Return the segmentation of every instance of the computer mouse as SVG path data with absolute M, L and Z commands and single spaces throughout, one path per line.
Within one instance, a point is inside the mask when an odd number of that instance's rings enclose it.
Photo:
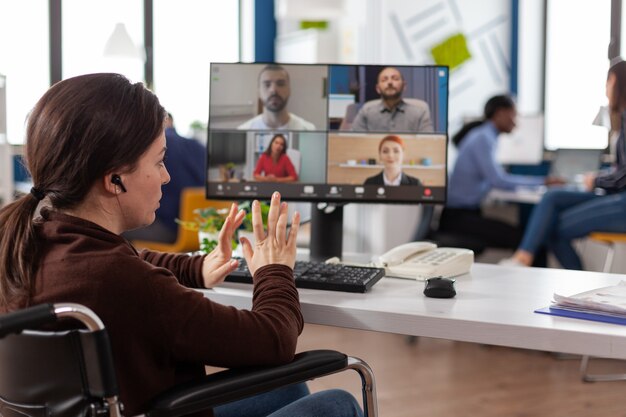
M 454 279 L 439 277 L 435 277 L 426 280 L 424 292 L 423 292 L 426 297 L 437 298 L 451 298 L 455 296 L 456 292 L 454 284 L 455 280 Z

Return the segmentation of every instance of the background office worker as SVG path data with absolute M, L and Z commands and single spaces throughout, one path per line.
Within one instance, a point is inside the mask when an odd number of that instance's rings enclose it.
M 402 167 L 404 151 L 405 147 L 404 142 L 399 136 L 389 135 L 383 138 L 379 144 L 379 158 L 384 166 L 383 170 L 377 175 L 367 178 L 364 183 L 366 185 L 386 185 L 390 186 L 405 185 L 419 185 L 420 181 L 416 178 L 408 175 L 402 172 Z
M 204 186 L 206 165 L 205 161 L 206 155 L 206 148 L 196 140 L 183 137 L 179 135 L 175 128 L 173 116 L 168 112 L 165 124 L 165 133 L 167 152 L 167 167 L 171 177 L 170 181 L 162 186 L 162 195 L 159 208 L 156 212 L 156 219 L 151 225 L 123 233 L 128 240 L 145 240 L 169 243 L 173 243 L 177 237 L 178 228 L 175 219 L 179 217 L 181 191 L 187 187 L 199 187 Z
M 428 104 L 421 100 L 413 99 L 409 102 L 403 99 L 402 95 L 406 88 L 406 83 L 400 71 L 393 67 L 385 67 L 378 75 L 375 89 L 380 96 L 380 100 L 372 100 L 365 103 L 356 115 L 352 125 L 352 131 L 402 132 L 434 132 Z
M 546 177 L 531 177 L 508 174 L 494 157 L 499 133 L 510 133 L 515 128 L 516 107 L 512 99 L 504 94 L 489 98 L 484 109 L 484 122 L 470 130 L 464 132 L 467 136 L 453 140 L 459 145 L 457 160 L 449 179 L 448 198 L 439 223 L 439 230 L 460 233 L 478 239 L 487 246 L 515 249 L 521 239 L 522 233 L 519 228 L 508 223 L 483 216 L 481 205 L 486 195 L 492 188 L 510 190 L 518 186 L 537 186 L 546 183 Z
M 258 201 L 253 202 L 253 225 L 256 241 L 254 248 L 247 239 L 242 239 L 244 254 L 254 278 L 252 309 L 244 311 L 214 303 L 192 288 L 217 286 L 238 263 L 231 259 L 231 237 L 242 222 L 245 213 L 233 205 L 220 233 L 218 247 L 205 257 L 143 251 L 139 254 L 120 233 L 153 222 L 163 186 L 171 179 L 164 164 L 166 140 L 163 131 L 165 113 L 157 98 L 140 83 L 132 84 L 119 74 L 90 74 L 67 79 L 50 87 L 29 115 L 26 142 L 27 165 L 35 185 L 30 193 L 0 210 L 0 313 L 38 303 L 76 302 L 93 309 L 108 327 L 121 398 L 127 415 L 140 414 L 152 396 L 174 385 L 205 374 L 204 365 L 223 367 L 276 364 L 291 361 L 303 323 L 293 275 L 299 215 L 294 214 L 291 231 L 287 235 L 287 207 L 277 192 L 272 196 L 265 235 Z M 305 385 L 295 385 L 289 392 L 275 391 L 256 405 L 275 405 L 265 415 L 279 416 L 360 415 L 354 399 L 341 390 L 307 396 Z M 216 409 L 216 416 L 246 416 L 243 412 Z
M 260 156 L 253 173 L 254 179 L 258 181 L 289 182 L 294 182 L 298 180 L 298 176 L 291 161 L 286 153 L 287 149 L 287 141 L 284 135 L 280 134 L 274 135 L 265 151 Z
M 260 114 L 238 126 L 238 129 L 279 129 L 302 130 L 314 130 L 315 126 L 311 123 L 296 115 L 288 111 L 287 106 L 291 93 L 290 79 L 289 74 L 285 68 L 279 65 L 273 64 L 268 64 L 263 68 L 259 74 L 259 97 L 263 104 L 263 112 Z
M 626 108 L 626 62 L 620 60 L 609 68 L 606 85 L 606 93 L 611 113 L 620 117 L 610 117 L 618 122 L 619 136 L 615 146 L 616 164 L 611 173 L 604 175 L 588 174 L 585 179 L 586 191 L 562 190 L 552 190 L 547 192 L 539 203 L 533 210 L 523 239 L 518 249 L 511 258 L 501 263 L 511 265 L 532 265 L 539 247 L 546 245 L 555 255 L 563 268 L 581 270 L 583 265 L 572 244 L 573 239 L 581 238 L 594 231 L 605 232 L 626 233 L 626 140 L 625 136 Z M 594 189 L 604 190 L 599 195 Z

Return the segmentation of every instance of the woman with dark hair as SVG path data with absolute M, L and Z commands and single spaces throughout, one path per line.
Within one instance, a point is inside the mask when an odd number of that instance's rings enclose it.
M 484 109 L 484 121 L 452 138 L 458 146 L 458 157 L 449 179 L 448 192 L 448 200 L 440 218 L 438 231 L 455 233 L 479 241 L 486 246 L 515 249 L 521 240 L 522 231 L 511 224 L 484 216 L 481 209 L 482 202 L 491 189 L 512 190 L 519 186 L 538 186 L 546 183 L 546 177 L 531 177 L 508 174 L 495 159 L 495 152 L 499 133 L 509 133 L 514 129 L 517 111 L 514 101 L 507 95 L 499 95 L 491 98 L 486 102 Z
M 483 119 L 471 121 L 463 125 L 461 129 L 452 137 L 452 141 L 455 146 L 459 147 L 461 143 L 470 132 L 471 130 L 484 124 L 488 120 L 492 119 L 499 109 L 515 109 L 515 104 L 511 97 L 504 95 L 498 95 L 489 99 L 485 105 Z
M 585 237 L 592 232 L 607 232 L 626 233 L 626 141 L 625 137 L 626 103 L 626 62 L 620 60 L 609 68 L 606 85 L 606 92 L 610 110 L 613 115 L 612 120 L 618 120 L 619 137 L 616 143 L 616 164 L 612 172 L 606 175 L 588 174 L 585 179 L 586 191 L 553 190 L 546 192 L 538 205 L 534 208 L 521 244 L 513 256 L 500 263 L 508 265 L 529 266 L 534 261 L 538 248 L 545 245 L 551 250 L 564 268 L 580 270 L 583 266 L 579 257 L 571 244 L 574 239 Z M 596 193 L 593 189 L 604 190 Z
M 383 170 L 377 175 L 367 178 L 364 183 L 366 185 L 389 185 L 393 186 L 400 185 L 419 185 L 420 181 L 416 178 L 408 175 L 402 172 L 403 157 L 405 147 L 404 142 L 399 136 L 393 135 L 387 135 L 379 142 L 379 158 L 384 166 Z
M 275 134 L 272 138 L 266 150 L 261 155 L 254 170 L 253 176 L 256 181 L 289 182 L 293 182 L 298 180 L 298 176 L 292 163 L 286 153 L 287 149 L 287 140 L 283 134 Z
M 246 238 L 241 238 L 245 257 L 254 278 L 252 310 L 244 311 L 216 304 L 190 288 L 209 288 L 219 284 L 238 264 L 231 257 L 231 238 L 246 214 L 233 205 L 221 231 L 217 248 L 206 256 L 137 251 L 120 233 L 153 223 L 161 195 L 161 186 L 170 180 L 165 161 L 164 111 L 156 96 L 139 83 L 133 84 L 119 74 L 90 74 L 64 80 L 51 87 L 38 102 L 28 118 L 26 145 L 27 163 L 34 185 L 30 193 L 0 210 L 0 313 L 42 303 L 75 302 L 91 308 L 104 322 L 109 332 L 122 403 L 128 415 L 141 414 L 152 397 L 175 385 L 204 374 L 206 365 L 221 367 L 279 364 L 292 360 L 303 322 L 293 276 L 299 215 L 294 213 L 291 231 L 287 234 L 287 206 L 276 192 L 272 198 L 266 235 L 263 228 L 259 203 L 253 202 L 254 249 Z M 361 413 L 353 397 L 341 390 L 308 395 L 305 384 L 267 394 L 256 406 L 263 404 L 266 416 L 309 415 L 324 407 L 322 414 L 355 416 Z M 216 416 L 245 416 L 246 401 L 215 409 Z
M 458 148 L 463 139 L 467 136 L 470 131 L 477 127 L 482 125 L 485 121 L 482 119 L 465 123 L 461 128 L 456 134 L 452 136 L 451 140 L 454 145 Z

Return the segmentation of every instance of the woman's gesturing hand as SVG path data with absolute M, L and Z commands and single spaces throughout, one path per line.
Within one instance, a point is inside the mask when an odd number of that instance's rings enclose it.
M 234 233 L 241 225 L 246 213 L 242 210 L 237 211 L 237 204 L 233 203 L 229 213 L 220 231 L 218 239 L 218 246 L 205 257 L 202 268 L 204 284 L 206 288 L 210 288 L 222 282 L 228 274 L 235 270 L 238 264 L 236 260 L 231 260 L 232 254 L 232 241 Z
M 252 205 L 252 225 L 256 242 L 254 248 L 248 239 L 242 237 L 243 253 L 250 271 L 253 276 L 258 268 L 270 264 L 282 264 L 294 269 L 296 252 L 296 239 L 300 222 L 300 216 L 298 212 L 294 213 L 289 233 L 287 233 L 288 209 L 287 203 L 281 203 L 281 198 L 279 192 L 274 192 L 271 199 L 267 223 L 267 234 L 262 221 L 260 203 L 255 200 Z

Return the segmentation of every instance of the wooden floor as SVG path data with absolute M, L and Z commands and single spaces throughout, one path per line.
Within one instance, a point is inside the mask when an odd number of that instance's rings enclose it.
M 306 325 L 298 346 L 298 350 L 331 348 L 365 360 L 373 368 L 377 383 L 379 414 L 384 417 L 460 416 L 500 417 L 504 416 L 525 417 L 606 417 L 626 416 L 626 382 L 583 383 L 579 378 L 579 359 L 560 359 L 549 353 L 424 338 L 410 344 L 405 336 L 312 325 Z M 312 381 L 309 385 L 313 392 L 329 388 L 341 388 L 351 392 L 360 400 L 360 380 L 355 372 L 350 371 Z M 595 370 L 609 370 L 613 372 L 626 372 L 626 362 L 607 360 L 595 360 L 592 364 Z

